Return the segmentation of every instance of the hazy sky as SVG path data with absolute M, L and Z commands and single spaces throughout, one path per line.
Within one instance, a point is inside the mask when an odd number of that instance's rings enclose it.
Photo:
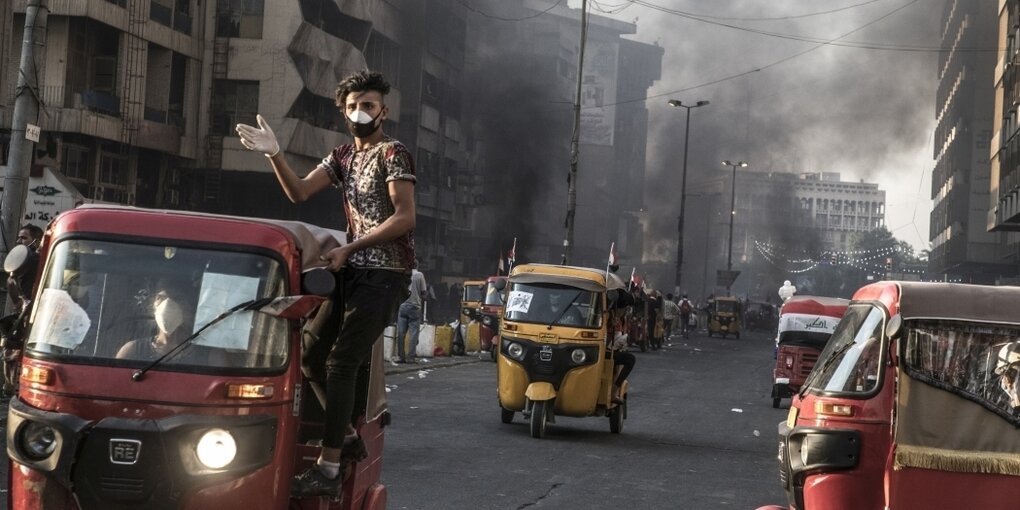
M 689 103 L 708 99 L 712 104 L 692 111 L 688 179 L 726 170 L 719 162 L 723 159 L 748 161 L 754 169 L 797 172 L 840 171 L 844 180 L 861 179 L 877 183 L 887 192 L 887 224 L 897 238 L 908 241 L 919 250 L 928 247 L 930 200 L 930 173 L 933 166 L 932 131 L 934 127 L 938 53 L 929 50 L 940 45 L 940 19 L 947 0 L 641 0 L 588 1 L 594 12 L 614 11 L 608 16 L 637 23 L 636 41 L 660 44 L 665 50 L 661 80 L 651 89 L 647 106 L 650 112 L 647 201 L 655 214 L 670 216 L 678 188 L 683 135 L 683 110 L 666 106 L 671 97 Z M 656 9 L 651 6 L 692 14 L 702 21 Z M 837 42 L 827 45 L 794 39 Z M 571 7 L 580 7 L 580 0 L 570 0 Z

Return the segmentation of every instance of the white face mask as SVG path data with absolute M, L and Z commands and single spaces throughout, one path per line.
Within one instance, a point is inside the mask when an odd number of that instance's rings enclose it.
M 173 333 L 183 322 L 183 313 L 181 307 L 174 301 L 170 299 L 165 299 L 158 304 L 155 308 L 154 318 L 158 328 L 165 334 Z
M 374 120 L 369 114 L 364 111 L 360 110 L 356 110 L 350 113 L 347 117 L 351 122 L 361 124 L 368 124 L 373 122 Z

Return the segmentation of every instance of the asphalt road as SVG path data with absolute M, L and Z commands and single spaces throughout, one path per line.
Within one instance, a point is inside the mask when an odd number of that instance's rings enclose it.
M 387 429 L 383 479 L 388 488 L 390 510 L 513 509 L 752 509 L 765 504 L 786 502 L 777 480 L 776 425 L 786 417 L 786 410 L 771 408 L 772 339 L 763 334 L 745 335 L 741 340 L 695 336 L 688 340 L 674 338 L 672 346 L 658 352 L 636 353 L 637 364 L 630 378 L 629 413 L 622 434 L 610 434 L 607 418 L 558 418 L 544 439 L 531 439 L 527 425 L 518 413 L 513 424 L 501 424 L 496 398 L 495 364 L 486 362 L 387 376 L 393 425 Z

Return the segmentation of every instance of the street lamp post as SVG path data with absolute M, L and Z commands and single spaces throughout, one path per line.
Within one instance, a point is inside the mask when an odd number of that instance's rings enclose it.
M 680 211 L 678 217 L 678 241 L 677 256 L 675 272 L 675 296 L 681 295 L 682 268 L 683 262 L 684 240 L 684 225 L 686 194 L 686 186 L 689 136 L 690 130 L 690 109 L 710 104 L 709 101 L 698 100 L 695 105 L 685 105 L 680 100 L 672 99 L 667 102 L 671 107 L 686 108 L 685 134 L 683 154 L 680 206 Z
M 727 272 L 732 272 L 732 249 L 733 233 L 735 210 L 735 195 L 736 173 L 737 167 L 746 167 L 749 165 L 742 160 L 736 163 L 726 160 L 722 162 L 723 165 L 732 167 L 731 205 L 730 211 L 729 232 L 727 250 Z M 727 283 L 727 295 L 729 293 L 732 282 Z

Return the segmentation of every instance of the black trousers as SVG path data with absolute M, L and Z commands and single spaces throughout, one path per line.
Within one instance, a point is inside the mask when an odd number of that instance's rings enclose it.
M 337 289 L 333 296 L 333 312 L 318 338 L 307 344 L 302 359 L 302 365 L 307 376 L 314 380 L 325 380 L 325 399 L 319 397 L 325 411 L 323 447 L 342 448 L 346 428 L 351 422 L 355 411 L 363 412 L 368 391 L 368 373 L 371 353 L 376 340 L 381 337 L 385 328 L 393 322 L 399 303 L 405 300 L 409 292 L 410 275 L 396 271 L 377 269 L 345 268 L 337 274 Z
M 614 382 L 615 385 L 620 386 L 627 378 L 631 372 L 636 361 L 636 357 L 631 353 L 627 351 L 615 351 L 613 354 L 613 358 L 614 364 L 622 366 L 621 371 Z

